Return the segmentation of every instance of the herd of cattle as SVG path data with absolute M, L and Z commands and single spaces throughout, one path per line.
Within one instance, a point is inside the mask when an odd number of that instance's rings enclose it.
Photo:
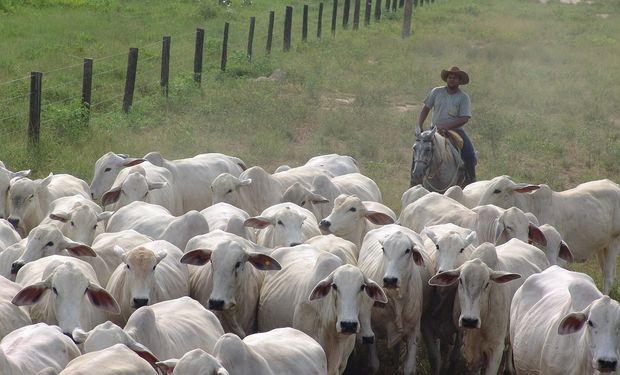
M 368 373 L 379 373 L 382 368 L 377 347 L 378 338 L 401 360 L 404 375 L 416 373 L 418 346 L 422 343 L 434 374 L 454 373 L 463 360 L 469 372 L 488 374 L 588 374 L 616 372 L 618 364 L 620 333 L 620 305 L 607 296 L 614 284 L 616 259 L 620 250 L 620 185 L 608 180 L 587 182 L 567 191 L 555 192 L 546 185 L 519 183 L 504 175 L 438 194 L 417 186 L 404 192 L 399 215 L 383 203 L 378 184 L 362 174 L 354 158 L 335 154 L 315 156 L 299 167 L 280 166 L 273 174 L 258 166 L 248 167 L 238 158 L 217 153 L 202 154 L 188 159 L 167 160 L 155 151 L 139 159 L 109 152 L 97 160 L 91 185 L 69 174 L 52 174 L 36 181 L 29 178 L 30 171 L 11 172 L 0 162 L 0 367 L 1 375 L 151 374 L 224 375 L 343 374 L 355 345 L 367 346 Z M 602 293 L 589 275 L 562 269 L 567 263 L 585 260 L 596 255 L 605 279 Z M 405 356 L 398 355 L 400 343 L 405 345 Z

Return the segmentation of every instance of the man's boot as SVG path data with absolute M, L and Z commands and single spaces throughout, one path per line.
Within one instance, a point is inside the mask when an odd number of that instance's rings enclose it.
M 476 182 L 476 173 L 475 166 L 476 168 L 475 162 L 469 162 L 465 161 L 464 170 L 465 168 L 465 179 L 464 186 L 466 186 L 474 182 Z

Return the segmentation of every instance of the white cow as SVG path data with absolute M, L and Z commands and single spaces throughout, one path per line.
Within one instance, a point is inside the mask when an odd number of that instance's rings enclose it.
M 245 226 L 244 223 L 250 217 L 248 213 L 243 210 L 228 203 L 221 202 L 210 206 L 202 210 L 201 213 L 207 220 L 210 232 L 211 231 L 218 229 L 234 234 L 254 242 L 256 241 L 256 236 L 254 230 Z
M 358 162 L 351 156 L 335 154 L 326 154 L 324 155 L 320 155 L 310 158 L 303 166 L 319 167 L 328 171 L 334 176 L 337 176 L 352 173 L 360 173 Z M 293 169 L 287 165 L 281 165 L 273 172 L 276 173 L 291 169 Z
M 183 254 L 181 250 L 167 241 L 159 240 L 143 244 L 127 251 L 117 246 L 115 249 L 123 261 L 111 275 L 106 288 L 117 301 L 120 306 L 121 315 L 110 316 L 110 320 L 119 325 L 124 325 L 131 314 L 138 308 L 159 302 L 189 295 L 189 272 L 186 265 L 179 262 Z
M 295 204 L 289 203 L 279 203 L 264 210 L 260 216 L 252 217 L 247 219 L 243 225 L 257 229 L 257 244 L 270 248 L 274 248 L 284 246 L 294 246 L 302 243 L 310 238 L 321 234 L 318 224 L 312 212 Z
M 401 211 L 408 205 L 414 202 L 423 196 L 429 193 L 429 192 L 423 185 L 419 184 L 410 188 L 403 193 L 401 197 Z
M 149 306 L 145 306 L 135 311 L 128 320 L 123 329 L 109 321 L 99 325 L 90 331 L 86 332 L 79 330 L 73 331 L 73 337 L 76 342 L 83 343 L 83 352 L 86 353 L 104 349 L 120 342 L 142 356 L 151 356 L 157 358 L 179 358 L 188 351 L 199 348 L 208 352 L 212 352 L 216 342 L 224 332 L 220 322 L 214 314 L 203 307 L 200 303 L 189 297 L 182 297 L 177 299 L 160 302 Z
M 432 192 L 422 197 L 410 204 L 401 212 L 398 223 L 420 233 L 426 226 L 449 223 L 476 231 L 476 244 L 487 242 L 495 243 L 499 240 L 500 242 L 514 236 L 524 241 L 532 240 L 536 242 L 544 243 L 544 237 L 535 225 L 531 223 L 527 217 L 522 211 L 512 210 L 508 211 L 491 205 L 481 206 L 470 209 L 450 198 L 440 194 Z
M 359 173 L 351 173 L 331 178 L 323 175 L 315 177 L 310 186 L 297 182 L 286 189 L 282 199 L 287 202 L 291 202 L 308 209 L 313 212 L 318 221 L 324 218 L 332 211 L 334 201 L 340 194 L 355 195 L 363 201 L 369 201 L 382 202 L 382 196 L 378 186 L 373 180 Z
M 295 374 L 304 375 L 327 374 L 327 363 L 325 354 L 319 344 L 308 335 L 298 330 L 288 327 L 246 336 L 243 340 L 231 333 L 226 334 L 219 339 L 215 346 L 213 354 L 228 371 L 230 375 L 243 375 L 247 374 L 266 375 Z
M 574 260 L 572 252 L 558 231 L 552 226 L 548 224 L 544 224 L 539 227 L 540 231 L 544 234 L 547 244 L 546 246 L 536 245 L 545 252 L 549 261 L 550 265 L 559 265 L 564 266 L 568 263 L 572 263 Z
M 89 246 L 79 242 L 74 241 L 64 235 L 57 226 L 50 224 L 41 224 L 30 231 L 28 237 L 18 243 L 11 246 L 4 251 L 0 253 L 0 275 L 12 279 L 14 279 L 18 271 L 27 263 L 51 255 L 70 255 L 78 257 L 96 257 L 96 253 Z
M 422 317 L 425 305 L 429 303 L 431 288 L 427 285 L 431 274 L 429 258 L 425 251 L 422 237 L 410 229 L 392 224 L 369 231 L 365 237 L 360 252 L 358 265 L 367 278 L 377 280 L 382 280 L 388 299 L 386 306 L 372 309 L 372 327 L 379 330 L 387 339 L 388 350 L 401 341 L 406 342 L 407 352 L 403 363 L 404 375 L 415 373 L 418 341 L 423 331 L 430 357 L 435 356 L 434 345 L 428 325 L 422 325 Z M 379 359 L 374 338 L 363 336 L 363 340 L 370 343 L 369 352 L 369 363 L 373 373 L 377 373 L 379 366 Z M 362 328 L 370 325 L 369 317 L 366 317 L 367 322 L 362 321 Z M 361 309 L 366 311 L 371 309 Z
M 617 372 L 619 354 L 618 329 L 620 325 L 620 305 L 599 291 L 591 277 L 586 274 L 565 270 L 557 266 L 552 266 L 541 273 L 531 276 L 514 295 L 510 312 L 510 334 L 512 343 L 515 368 L 519 374 L 574 375 L 589 375 Z
M 126 249 L 132 249 L 140 245 L 154 241 L 153 239 L 134 230 L 124 230 L 124 231 L 109 233 L 103 233 L 97 236 L 94 241 L 92 247 L 93 251 L 97 254 L 97 257 L 87 258 L 82 258 L 93 266 L 101 285 L 107 285 L 109 278 L 116 268 L 123 262 L 122 257 L 118 252 L 114 250 L 116 246 Z
M 182 205 L 182 197 L 178 191 L 171 172 L 165 168 L 155 166 L 147 161 L 139 165 L 121 170 L 112 187 L 104 193 L 101 199 L 103 206 L 114 211 L 134 201 L 143 201 L 149 203 L 156 204 L 166 208 L 172 213 L 176 215 L 180 215 L 184 213 Z
M 138 232 L 156 239 L 165 240 L 182 249 L 186 246 L 188 240 L 195 236 L 209 232 L 209 226 L 207 220 L 203 215 L 196 211 L 190 211 L 179 216 L 172 215 L 168 209 L 158 205 L 140 201 L 135 201 L 121 208 L 112 215 L 109 220 L 107 226 L 107 232 L 118 232 L 124 230 L 132 229 Z
M 76 327 L 87 331 L 106 320 L 106 312 L 112 314 L 120 314 L 120 309 L 118 303 L 108 292 L 99 285 L 94 271 L 88 263 L 76 258 L 57 255 L 52 255 L 27 264 L 18 272 L 16 282 L 25 287 L 12 299 L 13 303 L 19 306 L 30 305 L 30 315 L 33 322 L 43 322 L 60 326 L 65 334 L 70 335 Z
M 238 176 L 246 169 L 246 165 L 241 159 L 219 153 L 214 153 L 200 154 L 190 158 L 171 160 L 167 160 L 158 152 L 151 152 L 143 157 L 154 165 L 168 169 L 172 174 L 174 180 L 176 192 L 182 196 L 182 202 L 183 212 L 194 210 L 202 210 L 212 204 L 211 190 L 209 188 L 216 177 L 222 173 L 229 173 L 234 176 Z
M 30 175 L 31 170 L 25 170 L 17 172 L 13 172 L 7 169 L 4 164 L 0 160 L 0 219 L 4 219 L 9 216 L 8 197 L 8 193 L 10 185 L 10 180 L 17 178 L 26 177 Z
M 8 221 L 4 219 L 0 219 L 0 252 L 1 252 L 8 247 L 20 241 L 21 239 L 19 234 L 12 225 Z
M 62 174 L 54 175 L 50 173 L 45 179 L 32 180 L 25 177 L 12 180 L 8 195 L 9 199 L 10 212 L 8 220 L 20 233 L 20 235 L 25 236 L 46 217 L 49 212 L 50 205 L 54 200 L 64 196 L 69 196 L 78 194 L 88 199 L 90 196 L 88 185 L 82 180 L 67 174 Z
M 150 363 L 123 344 L 117 344 L 102 350 L 84 354 L 73 360 L 58 375 L 84 375 L 88 374 L 107 375 L 159 375 L 155 368 L 155 362 Z
M 331 173 L 321 168 L 303 166 L 276 173 L 270 174 L 257 165 L 246 170 L 237 177 L 227 173 L 219 174 L 211 185 L 214 203 L 224 202 L 229 203 L 244 210 L 253 216 L 258 215 L 266 208 L 281 202 L 285 190 L 295 182 L 299 182 L 309 186 L 315 177 L 321 175 L 332 177 Z
M 145 162 L 147 159 L 139 158 L 133 158 L 129 157 L 125 154 L 117 154 L 112 152 L 108 152 L 99 158 L 95 163 L 94 174 L 91 182 L 90 189 L 92 199 L 97 200 L 101 198 L 104 193 L 112 187 L 116 178 L 122 169 L 136 165 Z
M 355 343 L 355 336 L 360 330 L 359 314 L 362 307 L 370 308 L 365 302 L 369 298 L 382 303 L 387 303 L 387 297 L 381 288 L 375 282 L 363 275 L 360 269 L 350 264 L 342 265 L 342 261 L 336 256 L 304 244 L 293 248 L 285 247 L 275 250 L 272 256 L 283 264 L 283 269 L 277 273 L 271 274 L 266 277 L 261 290 L 258 317 L 259 331 L 266 331 L 276 328 L 290 326 L 308 334 L 320 344 L 327 356 L 328 375 L 342 374 Z
M 479 205 L 480 198 L 488 186 L 490 182 L 489 180 L 482 180 L 471 183 L 462 188 L 458 185 L 453 186 L 444 192 L 444 195 L 453 199 L 464 205 L 464 206 L 469 208 L 473 208 Z
M 506 208 L 515 206 L 526 212 L 532 212 L 541 223 L 553 225 L 563 237 L 570 248 L 576 261 L 583 261 L 596 254 L 604 276 L 603 293 L 609 293 L 614 283 L 617 257 L 620 252 L 620 186 L 609 180 L 601 180 L 588 182 L 571 189 L 559 192 L 552 191 L 549 186 L 513 182 L 507 175 L 493 178 L 480 200 L 480 205 L 489 203 Z
M 390 208 L 380 203 L 376 202 L 363 201 L 357 197 L 343 194 L 336 198 L 332 212 L 324 219 L 320 221 L 319 226 L 320 230 L 325 234 L 333 234 L 348 240 L 360 247 L 365 234 L 370 230 L 375 228 L 380 225 L 392 224 L 396 221 L 396 216 Z
M 511 351 L 509 334 L 510 305 L 513 295 L 526 278 L 545 269 L 549 266 L 546 256 L 540 249 L 516 239 L 496 247 L 489 243 L 482 244 L 474 252 L 471 259 L 456 269 L 437 274 L 428 282 L 432 285 L 443 286 L 452 285 L 458 281 L 458 299 L 459 305 L 455 307 L 455 315 L 458 314 L 458 326 L 463 328 L 463 355 L 470 370 L 475 371 L 484 368 L 486 375 L 497 375 L 505 348 L 508 352 L 508 359 Z M 505 285 L 499 285 L 516 279 L 521 279 Z
M 223 367 L 219 360 L 201 349 L 195 349 L 186 353 L 179 359 L 175 358 L 157 362 L 158 367 L 166 374 L 179 375 L 193 375 L 197 374 L 220 375 L 229 375 L 228 371 Z
M 0 342 L 0 368 L 3 375 L 26 375 L 56 373 L 60 372 L 69 362 L 81 355 L 78 348 L 69 337 L 65 336 L 57 326 L 50 326 L 44 323 L 39 323 L 17 329 L 6 336 Z
M 332 234 L 327 235 L 321 235 L 313 237 L 305 241 L 305 243 L 311 245 L 317 249 L 332 253 L 340 258 L 344 264 L 348 264 L 357 265 L 359 254 L 359 248 L 352 242 Z
M 271 270 L 279 270 L 280 266 L 276 260 L 266 254 L 266 249 L 236 235 L 218 230 L 195 237 L 188 242 L 184 255 L 181 262 L 200 267 L 191 268 L 190 277 L 190 296 L 196 299 L 204 306 L 216 312 L 226 332 L 232 332 L 240 336 L 255 332 L 259 293 L 264 276 L 262 271 Z
M 11 332 L 19 328 L 32 324 L 30 317 L 26 309 L 15 305 L 11 302 L 15 295 L 21 290 L 21 286 L 0 275 L 0 340 Z
M 108 211 L 103 212 L 100 206 L 95 202 L 80 195 L 74 195 L 59 198 L 53 201 L 50 205 L 48 216 L 42 220 L 41 224 L 53 223 L 57 225 L 65 236 L 77 242 L 80 242 L 90 246 L 97 235 L 104 232 L 104 226 L 101 222 L 108 219 L 113 213 Z

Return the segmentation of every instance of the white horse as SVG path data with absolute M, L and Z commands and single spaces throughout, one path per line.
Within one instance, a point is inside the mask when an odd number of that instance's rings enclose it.
M 447 137 L 440 135 L 436 127 L 430 129 L 423 132 L 416 126 L 416 140 L 413 146 L 413 160 L 411 172 L 411 187 L 420 184 L 430 191 L 441 193 L 445 192 L 450 187 L 456 185 L 464 187 L 465 176 L 464 164 L 460 156 L 460 152 Z

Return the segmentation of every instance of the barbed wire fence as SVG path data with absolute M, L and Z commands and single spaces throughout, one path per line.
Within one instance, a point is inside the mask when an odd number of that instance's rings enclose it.
M 200 86 L 202 82 L 205 39 L 204 29 L 198 27 L 195 33 L 187 33 L 174 37 L 174 55 L 171 35 L 163 36 L 162 40 L 150 42 L 139 47 L 131 47 L 128 53 L 119 53 L 96 58 L 84 58 L 82 63 L 65 66 L 41 72 L 35 70 L 28 76 L 0 83 L 0 90 L 5 94 L 0 99 L 0 136 L 5 137 L 25 137 L 30 147 L 38 147 L 41 125 L 49 126 L 53 124 L 62 127 L 62 114 L 69 112 L 87 126 L 92 116 L 102 117 L 120 110 L 128 114 L 135 100 L 143 100 L 157 94 L 169 97 L 170 77 L 193 76 L 193 81 Z M 357 30 L 362 25 L 367 26 L 380 21 L 384 13 L 394 14 L 403 8 L 402 38 L 410 37 L 413 8 L 435 2 L 432 0 L 341 0 L 342 10 L 338 0 L 332 0 L 331 4 L 319 3 L 314 17 L 316 29 L 315 38 L 319 40 L 324 37 L 324 26 L 329 26 L 332 38 L 336 36 L 337 24 L 344 30 Z M 275 30 L 275 11 L 269 11 L 265 41 L 264 54 L 269 55 L 274 47 L 274 36 L 282 38 L 282 52 L 289 52 L 292 46 L 292 31 L 293 7 L 286 6 L 281 35 Z M 230 25 L 227 21 L 224 25 L 220 49 L 219 70 L 226 71 L 229 53 L 228 38 Z M 310 7 L 304 4 L 301 18 L 301 44 L 309 41 Z M 256 17 L 251 17 L 248 29 L 246 56 L 250 63 L 255 50 L 254 42 Z M 170 70 L 172 65 L 176 71 L 171 75 Z M 328 13 L 331 9 L 331 21 Z M 27 124 L 26 133 L 23 124 Z

